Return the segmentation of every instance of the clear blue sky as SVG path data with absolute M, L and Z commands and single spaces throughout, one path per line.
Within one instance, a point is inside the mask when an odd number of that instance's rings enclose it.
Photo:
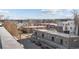
M 25 18 L 27 19 L 29 18 L 42 19 L 48 19 L 61 18 L 72 18 L 72 11 L 71 13 L 72 9 L 1 9 L 0 12 L 0 14 L 4 14 L 7 18 L 13 19 L 17 18 L 15 19 L 20 18 L 26 19 Z

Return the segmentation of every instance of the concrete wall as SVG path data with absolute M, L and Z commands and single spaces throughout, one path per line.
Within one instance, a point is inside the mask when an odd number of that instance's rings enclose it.
M 36 34 L 38 35 L 35 35 L 37 42 L 38 40 L 37 39 L 39 38 L 43 40 L 43 38 L 44 40 L 48 40 L 48 41 L 56 43 L 56 45 L 57 45 L 59 46 L 55 48 L 58 48 L 60 47 L 61 48 L 60 46 L 64 46 L 62 48 L 66 47 L 67 48 L 79 48 L 79 37 L 68 37 L 70 38 L 66 37 L 63 37 L 59 35 L 56 35 L 44 32 L 38 31 L 33 31 L 38 33 Z M 54 37 L 54 41 L 52 41 L 52 37 Z M 42 39 L 42 34 L 44 34 L 44 38 L 43 37 Z M 60 40 L 61 41 L 62 39 L 63 43 L 61 44 Z M 51 43 L 46 43 L 49 44 Z M 34 35 L 34 34 L 33 33 L 33 35 Z M 76 42 L 76 40 L 77 40 L 77 41 Z M 52 44 L 53 46 L 53 43 Z
M 23 45 L 16 41 L 16 40 L 4 27 L 0 27 L 0 38 L 1 44 L 3 49 L 23 49 Z

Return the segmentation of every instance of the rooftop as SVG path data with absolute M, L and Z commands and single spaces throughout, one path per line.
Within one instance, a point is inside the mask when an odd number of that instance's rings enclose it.
M 55 23 L 41 23 L 39 24 L 48 25 L 52 25 L 57 26 L 57 24 Z
M 46 26 L 25 26 L 22 28 L 46 28 Z
M 79 37 L 79 36 L 75 35 L 67 34 L 58 32 L 50 31 L 52 30 L 40 29 L 36 29 L 36 31 L 39 31 L 48 33 L 60 36 L 68 38 L 72 37 L 76 38 L 74 37 Z

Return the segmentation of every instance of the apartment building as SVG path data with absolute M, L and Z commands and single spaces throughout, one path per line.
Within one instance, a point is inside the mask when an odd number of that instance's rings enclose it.
M 75 34 L 75 24 L 73 20 L 69 21 L 62 21 L 58 23 L 58 26 L 61 26 L 63 28 L 63 32 L 69 34 Z
M 68 49 L 75 48 L 73 49 L 78 48 L 79 48 L 79 36 L 68 34 L 57 32 L 52 31 L 43 29 L 37 29 L 39 30 L 35 30 L 33 33 L 31 41 L 40 46 L 43 48 L 50 48 L 54 49 L 52 48 L 57 49 L 57 48 L 60 49 Z

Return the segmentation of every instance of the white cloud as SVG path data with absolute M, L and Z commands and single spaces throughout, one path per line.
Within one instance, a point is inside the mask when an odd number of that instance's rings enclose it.
M 9 11 L 6 11 L 0 10 L 0 14 L 1 14 L 5 15 L 9 13 Z
M 44 12 L 42 13 L 49 14 L 54 14 L 65 11 L 62 9 L 44 9 L 40 11 Z
M 2 18 L 3 19 L 8 17 L 9 15 L 9 11 L 0 10 L 0 15 Z
M 69 9 L 44 9 L 40 11 L 42 11 L 42 16 L 46 17 L 49 16 L 47 17 L 57 18 L 55 17 L 60 18 L 60 17 L 63 18 L 71 18 L 72 16 L 72 11 L 71 13 L 72 9 L 67 10 Z

